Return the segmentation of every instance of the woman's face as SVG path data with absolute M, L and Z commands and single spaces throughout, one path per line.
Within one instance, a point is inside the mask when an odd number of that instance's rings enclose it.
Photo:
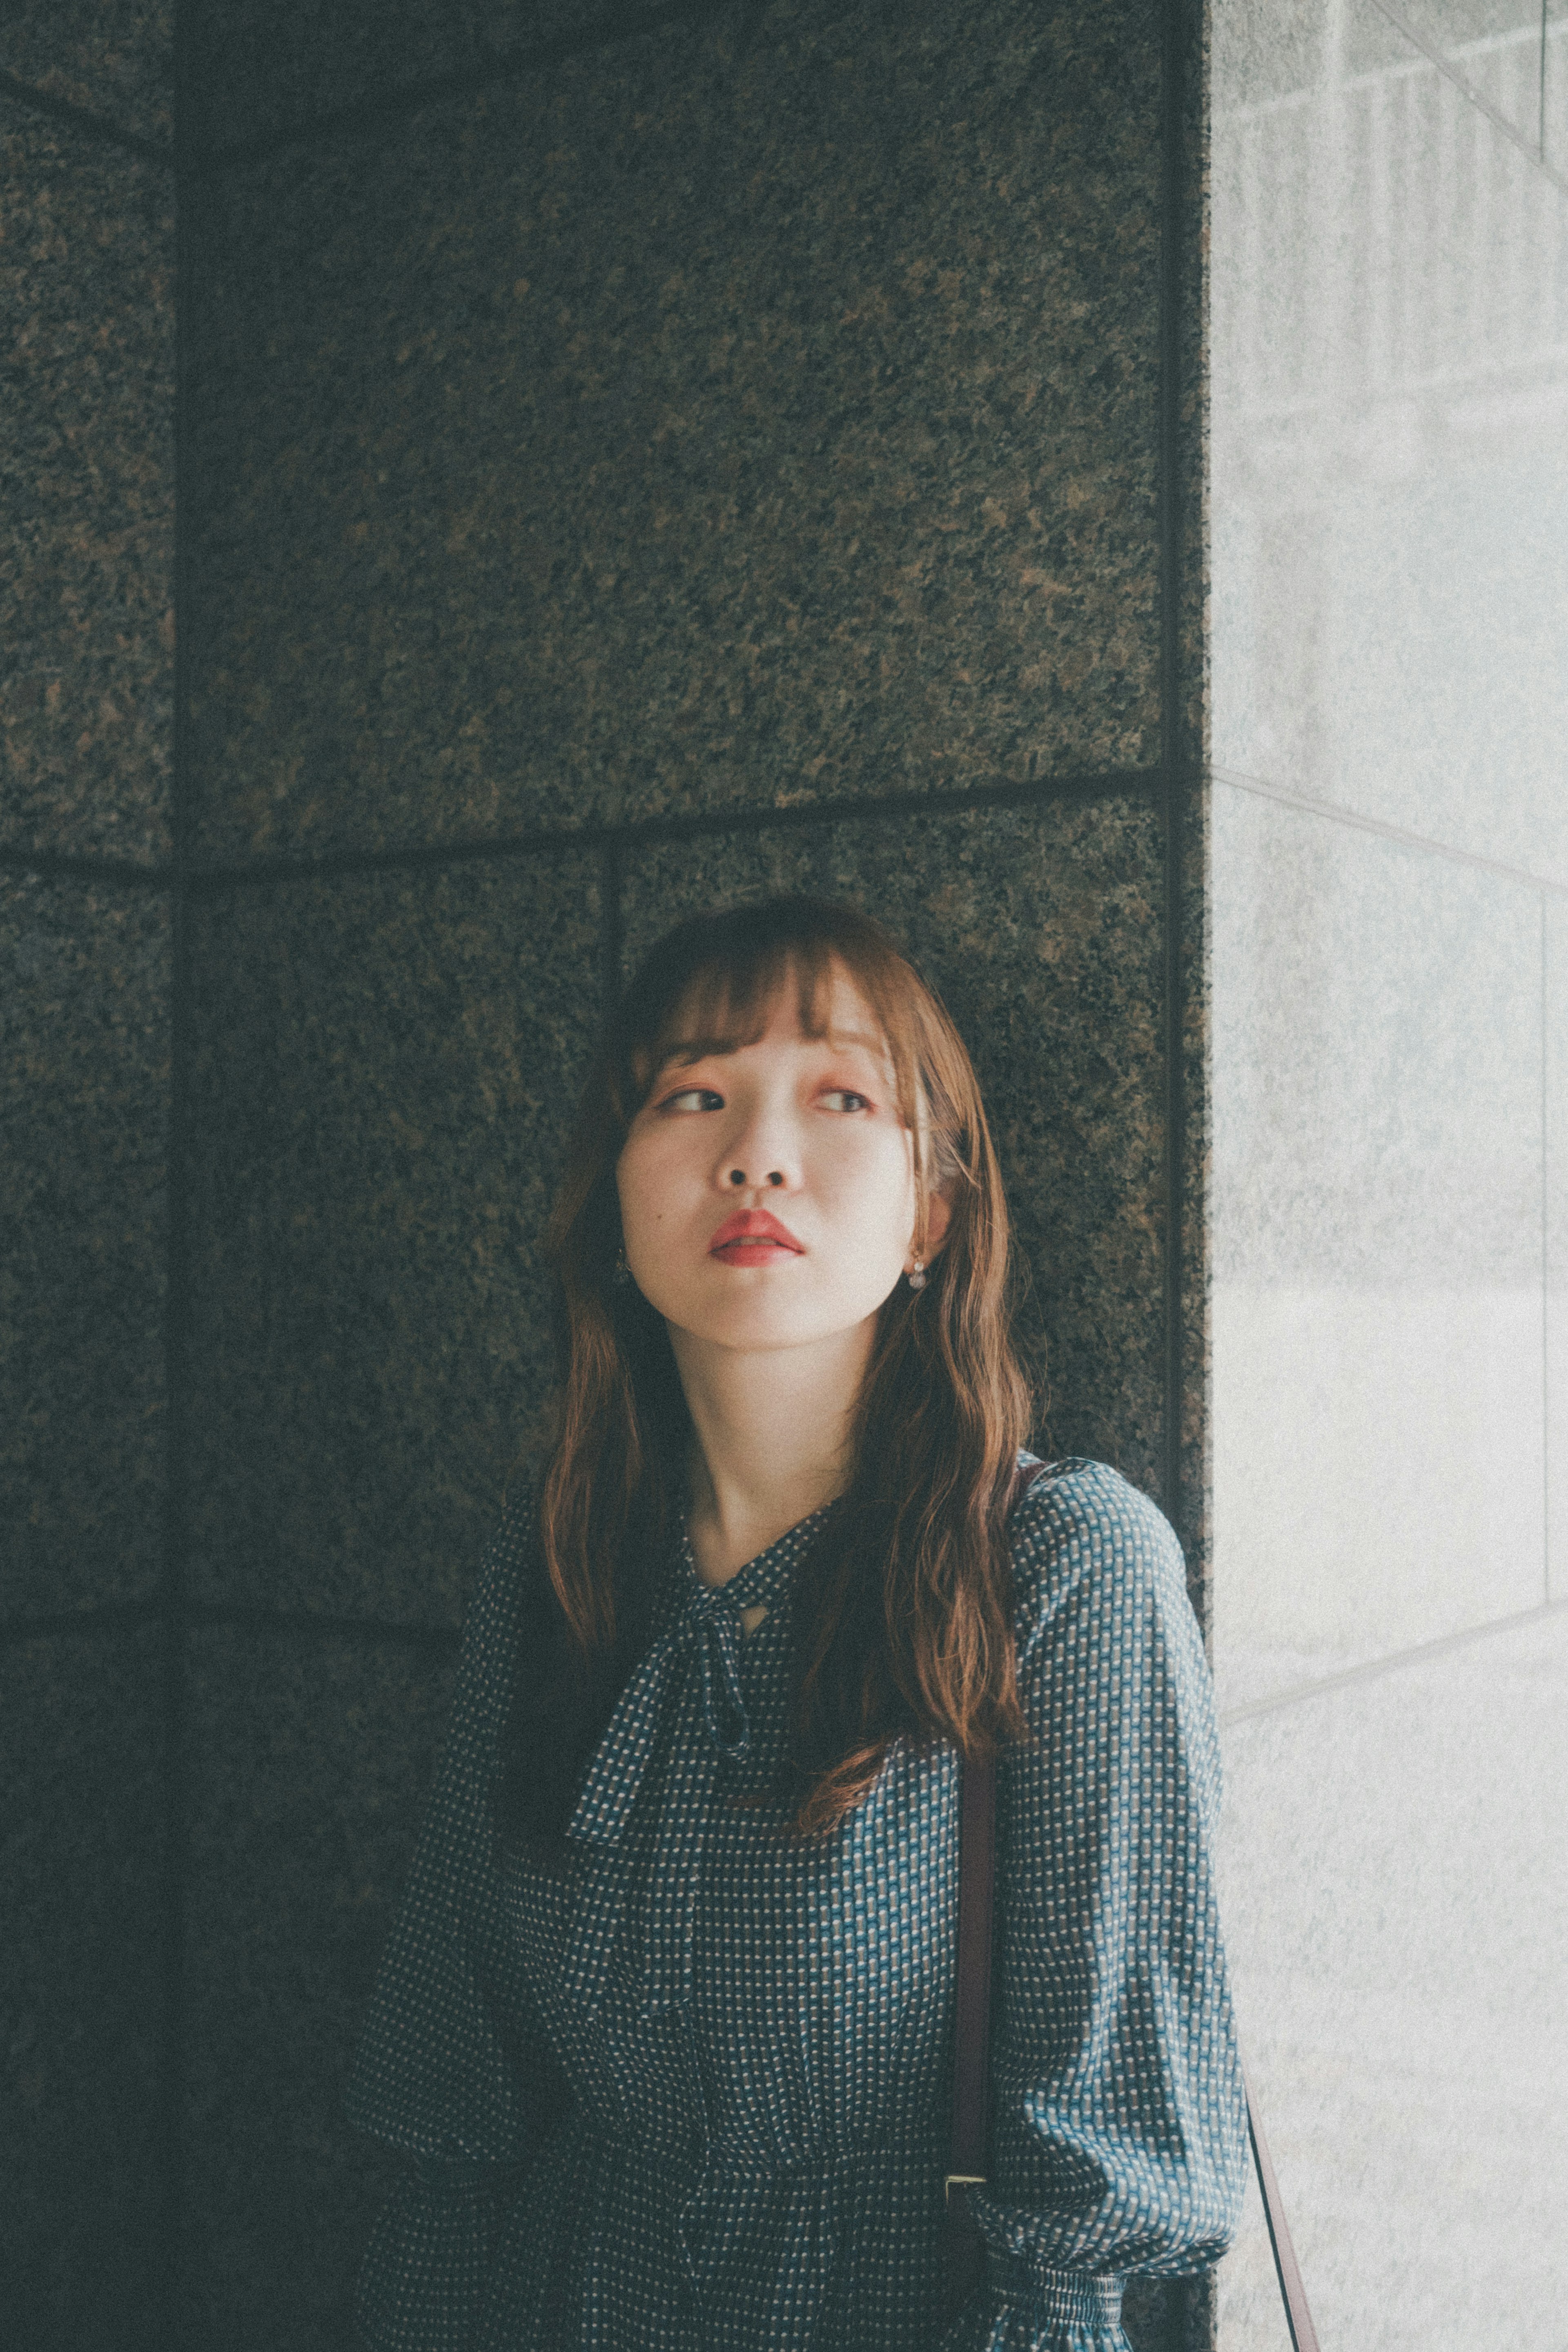
M 913 1138 L 901 1120 L 891 1062 L 875 1017 L 846 970 L 834 964 L 823 984 L 827 1034 L 815 1039 L 801 1034 L 793 980 L 777 993 L 757 1041 L 722 1052 L 694 1037 L 695 1056 L 668 1059 L 632 1124 L 616 1166 L 627 1265 L 644 1297 L 677 1329 L 722 1348 L 758 1351 L 812 1344 L 865 1323 L 912 1264 L 916 1210 Z M 928 1244 L 934 1249 L 946 1225 L 946 1203 L 933 1195 L 928 1207 Z

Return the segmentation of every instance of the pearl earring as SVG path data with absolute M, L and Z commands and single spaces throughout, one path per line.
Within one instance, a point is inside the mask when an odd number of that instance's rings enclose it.
M 922 1259 L 916 1257 L 912 1269 L 907 1276 L 908 1286 L 912 1291 L 918 1292 L 926 1286 L 927 1276 Z
M 618 1252 L 612 1279 L 617 1286 L 627 1286 L 632 1279 L 623 1244 Z

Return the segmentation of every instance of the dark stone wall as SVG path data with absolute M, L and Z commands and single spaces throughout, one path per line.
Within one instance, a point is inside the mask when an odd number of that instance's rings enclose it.
M 173 907 L 166 872 L 172 766 L 175 268 L 168 23 L 159 9 L 127 5 L 10 9 L 0 26 L 0 288 L 5 320 L 5 492 L 0 529 L 0 1769 L 6 1814 L 0 1846 L 0 2326 L 8 2344 L 134 2352 L 157 2341 L 168 2137 L 167 1639 L 159 1611 L 167 1559 L 168 1443 L 165 1324 Z
M 1174 1348 L 1168 1327 L 1171 753 L 1191 752 L 1201 696 L 1201 590 L 1173 618 L 1162 603 L 1162 533 L 1195 527 L 1196 350 L 1175 354 L 1185 421 L 1162 407 L 1163 241 L 1162 17 L 1150 6 L 801 5 L 709 9 L 596 47 L 591 16 L 486 7 L 468 21 L 392 13 L 371 62 L 346 15 L 314 50 L 246 16 L 203 130 L 230 157 L 205 184 L 193 261 L 190 817 L 204 883 L 192 921 L 202 988 L 193 1032 L 192 1586 L 214 1610 L 278 1612 L 364 1676 L 366 1723 L 340 1769 L 414 1791 L 399 1711 L 383 1701 L 387 1629 L 435 1643 L 456 1622 L 512 1451 L 535 1427 L 549 1385 L 537 1248 L 552 1172 L 610 975 L 687 908 L 769 887 L 845 894 L 885 917 L 949 998 L 986 1079 L 1028 1263 L 1050 1444 L 1100 1453 L 1168 1497 Z M 287 1944 L 257 1935 L 213 2028 L 257 2102 L 194 2117 L 197 2172 L 239 2177 L 238 2132 L 302 2145 L 291 2188 L 341 2179 L 340 2233 L 304 2257 L 278 2215 L 206 2252 L 206 2310 L 236 2315 L 286 2270 L 290 2344 L 330 2341 L 371 2200 L 335 2119 L 350 2021 L 348 1957 L 315 1960 L 315 2066 L 264 2063 L 301 1996 Z M 321 1863 L 260 1843 L 253 1869 L 293 1916 Z M 214 1687 L 202 1724 L 215 1776 L 240 1734 Z M 1141 2341 L 1163 2341 L 1180 2315 L 1155 2294 L 1134 2315 Z M 340 1735 L 320 1723 L 295 1769 L 323 1772 Z M 236 1629 L 235 1667 L 282 1635 Z
M 164 2158 L 159 2079 L 166 1989 L 163 1924 L 162 1642 L 157 1624 L 107 1627 L 89 1620 L 25 1638 L 12 1621 L 0 1645 L 0 1764 L 7 1811 L 0 1860 L 0 2158 L 4 2186 L 0 2258 L 7 2342 L 55 2351 L 152 2352 L 157 2336 Z
M 7 0 L 0 30 L 0 72 L 35 99 L 54 100 L 95 119 L 118 133 L 121 157 L 128 140 L 166 143 L 172 134 L 174 64 L 172 38 L 175 0 Z M 160 419 L 166 431 L 172 426 L 172 415 Z
M 173 2310 L 165 2343 L 216 2352 L 349 2352 L 355 2260 L 394 2177 L 396 2158 L 343 2129 L 336 2097 L 409 1854 L 411 1826 L 431 1771 L 452 1679 L 449 1662 L 406 1642 L 331 1633 L 306 1640 L 287 1624 L 218 1624 L 192 1631 L 187 1655 L 187 1952 L 183 2045 L 187 2160 Z
M 159 1589 L 163 1554 L 165 1200 L 171 913 L 164 891 L 25 871 L 0 873 L 0 1103 L 5 1139 L 7 1247 L 0 1284 L 0 1372 L 6 1387 L 0 1463 L 7 1505 L 5 1618 L 30 1622 L 150 1599 Z
M 0 89 L 0 195 L 7 228 L 0 254 L 0 295 L 8 326 L 5 543 L 0 558 L 0 641 L 5 647 L 0 847 L 101 855 L 147 864 L 168 853 L 173 657 L 174 218 L 169 165 L 112 143 Z
M 1088 8 L 1030 0 L 608 8 L 483 0 L 321 8 L 194 0 L 182 19 L 181 705 L 151 663 L 151 539 L 123 523 L 113 609 L 97 543 L 55 535 L 81 578 L 61 696 L 23 703 L 9 839 L 50 846 L 56 866 L 5 875 L 41 980 L 7 1067 L 29 1100 L 27 1314 L 57 1262 L 68 1297 L 26 1466 L 47 1507 L 28 1534 L 28 1609 L 162 1605 L 143 1641 L 161 1696 L 95 1706 L 76 1782 L 98 1789 L 112 1751 L 127 1853 L 170 1858 L 142 1945 L 164 1988 L 163 2131 L 180 2228 L 154 2341 L 308 2352 L 348 2346 L 348 2295 L 388 2162 L 341 2126 L 342 2080 L 438 1739 L 456 1624 L 511 1462 L 538 1428 L 549 1376 L 538 1240 L 567 1124 L 610 990 L 656 933 L 691 907 L 779 886 L 842 894 L 886 919 L 953 1006 L 985 1081 L 1030 1280 L 1029 1341 L 1042 1372 L 1042 1441 L 1113 1459 L 1176 1512 L 1201 1576 L 1203 1293 L 1171 1254 L 1201 1175 L 1201 831 L 1184 787 L 1202 727 L 1195 184 L 1174 210 L 1167 58 L 1186 38 L 1154 0 Z M 56 24 L 54 98 L 102 114 L 127 76 L 68 12 L 18 16 L 13 76 Z M 1139 2352 L 1186 2340 L 1176 2297 L 1131 2299 Z M 82 411 L 116 469 L 137 410 L 102 390 Z M 135 714 L 165 764 L 103 715 L 110 673 L 136 679 Z M 78 132 L 93 172 L 153 173 L 150 154 Z M 39 1687 L 70 1671 L 63 1637 L 13 1653 Z M 158 884 L 134 890 L 59 862 L 139 858 Z M 143 355 L 142 410 L 166 452 L 173 409 Z M 173 1493 L 165 1508 L 162 1381 L 175 1367 Z M 95 1948 L 85 1892 L 44 1930 Z M 158 127 L 149 67 L 125 125 L 143 142 Z M 168 1250 L 159 1154 L 172 1126 L 175 1209 Z M 41 1109 L 43 1068 L 76 1074 Z
M 982 9 L 798 6 L 729 11 L 225 174 L 203 215 L 194 711 L 196 838 L 213 857 L 380 846 L 989 785 L 1052 772 L 1145 767 L 1157 757 L 1160 712 L 1155 406 L 1159 240 L 1158 58 L 1145 9 L 1025 9 L 997 0 Z
M 203 1404 L 191 1427 L 191 1593 L 201 1602 L 452 1627 L 500 1486 L 550 1380 L 547 1297 L 537 1254 L 566 1111 L 581 1085 L 600 1019 L 601 898 L 597 861 L 570 839 L 538 857 L 223 886 L 193 908 L 193 959 L 206 977 L 192 1020 L 191 1377 Z

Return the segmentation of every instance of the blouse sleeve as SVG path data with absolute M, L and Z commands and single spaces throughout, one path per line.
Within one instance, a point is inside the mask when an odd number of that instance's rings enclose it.
M 1127 2352 L 1118 2314 L 1124 2275 L 1176 2276 L 1218 2262 L 1238 2225 L 1244 2176 L 1246 2118 L 1213 1881 L 1221 1774 L 1210 1683 L 1174 1535 L 1156 1507 L 1112 1469 L 1071 1461 L 1040 1476 L 1014 1516 L 1020 1689 L 1031 1741 L 1008 1753 L 998 1773 L 998 1957 L 993 2045 L 991 2176 L 972 2203 L 988 2247 L 988 2282 L 949 2340 L 954 2352 Z
M 345 2104 L 350 2124 L 403 2151 L 413 2160 L 380 2215 L 360 2273 L 355 2321 L 369 2352 L 463 2352 L 470 2339 L 505 2203 L 548 2128 L 549 2063 L 535 2030 L 505 1921 L 499 1872 L 492 1860 L 488 1785 L 510 1692 L 514 1626 L 527 1549 L 527 1507 L 514 1504 L 488 1549 L 466 1619 L 453 1707 L 412 1866 L 363 2024 Z

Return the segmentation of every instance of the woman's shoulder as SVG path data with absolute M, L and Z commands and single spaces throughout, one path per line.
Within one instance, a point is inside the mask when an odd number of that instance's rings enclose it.
M 507 1490 L 464 1613 L 458 1688 L 454 1709 L 458 1718 L 471 1713 L 488 1721 L 509 1697 L 512 1663 L 519 1633 L 519 1612 L 532 1589 L 536 1570 L 535 1513 L 531 1482 L 518 1478 Z
M 500 1511 L 481 1560 L 479 1571 L 468 1609 L 466 1624 L 492 1625 L 503 1619 L 508 1623 L 515 1617 L 518 1597 L 534 1559 L 535 1511 L 532 1481 L 518 1477 L 506 1489 Z
M 1015 1627 L 1021 1667 L 1054 1617 L 1075 1599 L 1087 1603 L 1090 1618 L 1125 1623 L 1128 1614 L 1151 1602 L 1186 1601 L 1181 1549 L 1169 1522 L 1150 1497 L 1112 1465 L 1086 1457 L 1070 1456 L 1042 1464 L 1013 1512 L 1011 1528 Z M 1038 1457 L 1019 1455 L 1019 1468 L 1034 1466 Z

